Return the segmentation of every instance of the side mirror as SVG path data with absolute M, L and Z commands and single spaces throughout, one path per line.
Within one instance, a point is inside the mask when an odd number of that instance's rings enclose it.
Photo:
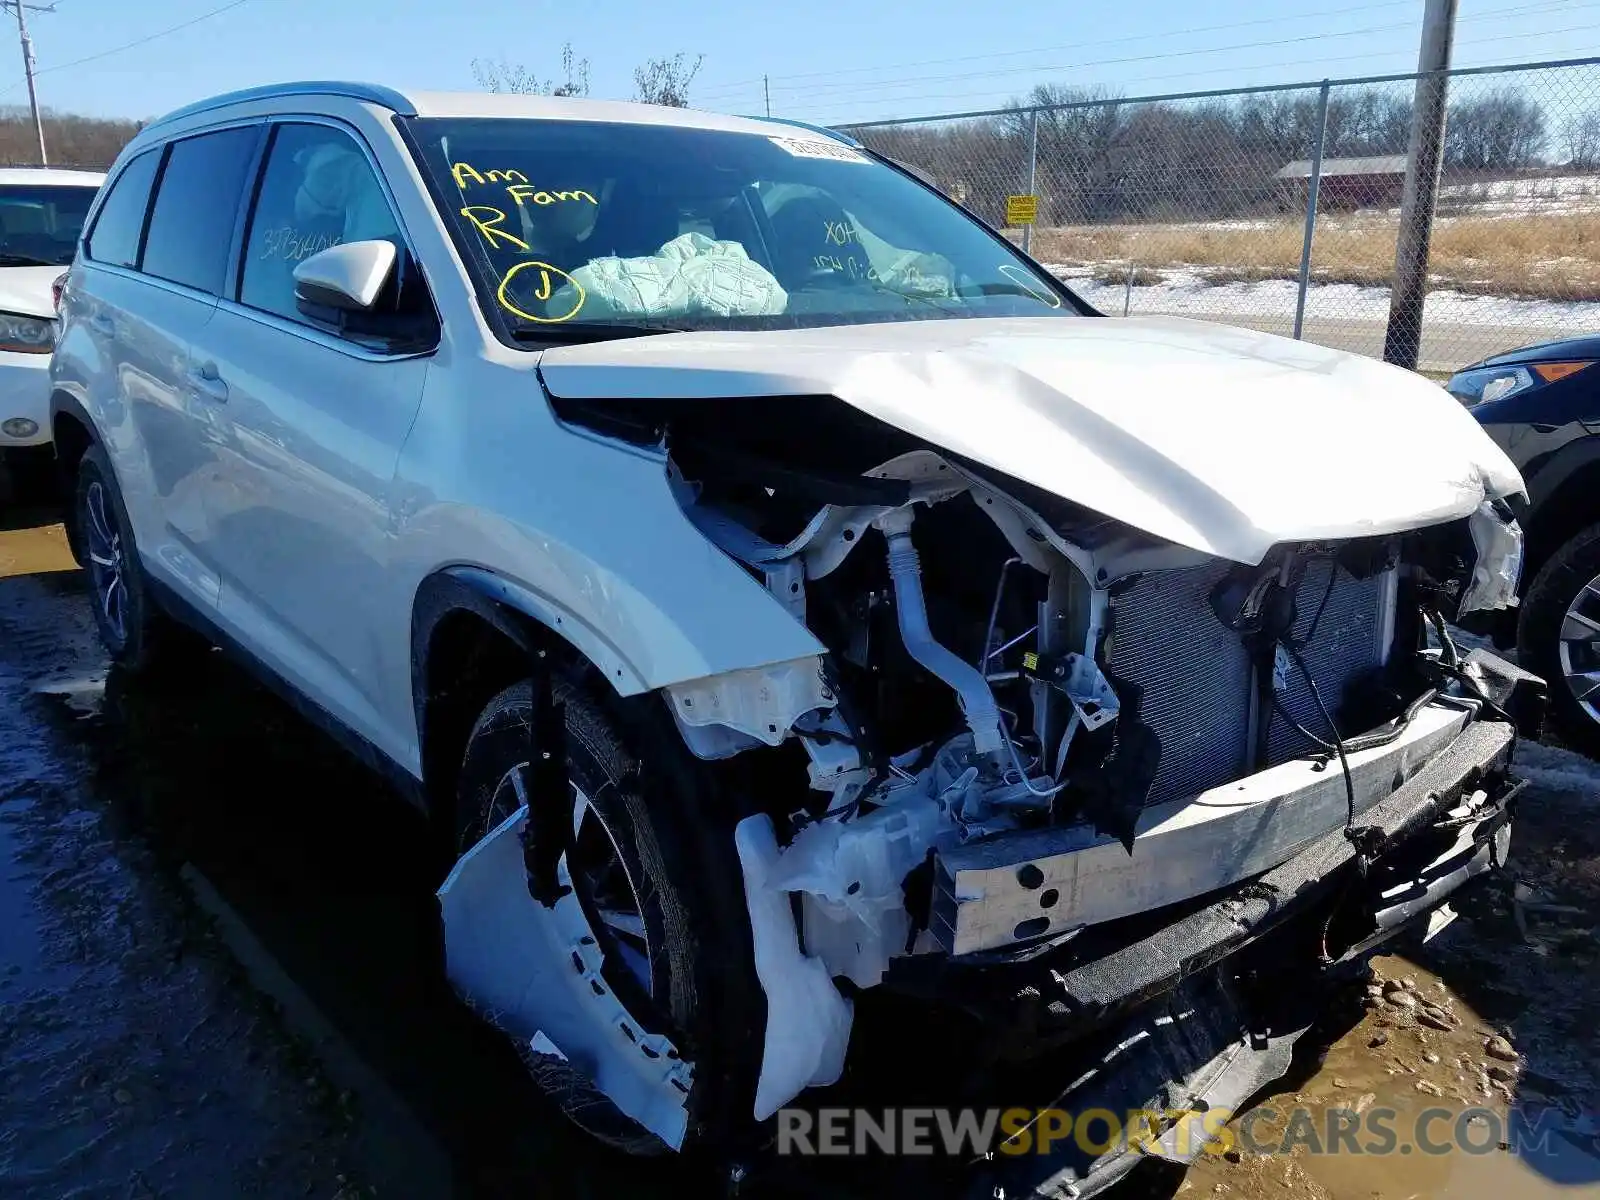
M 309 256 L 294 268 L 295 294 L 300 307 L 311 306 L 343 312 L 366 312 L 371 310 L 394 275 L 398 258 L 396 246 L 388 240 L 366 240 L 335 245 Z

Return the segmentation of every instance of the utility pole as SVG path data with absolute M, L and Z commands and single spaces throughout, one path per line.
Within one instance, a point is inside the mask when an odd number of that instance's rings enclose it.
M 1448 78 L 1458 0 L 1426 0 L 1396 256 L 1396 264 L 1384 353 L 1385 361 L 1415 370 L 1418 359 L 1426 293 L 1431 234 L 1440 175 L 1447 106 Z
M 770 93 L 767 75 L 763 75 L 763 87 L 765 100 L 766 116 L 770 118 L 771 116 Z
M 47 6 L 26 3 L 22 0 L 0 0 L 0 7 L 15 11 L 16 15 L 23 58 L 31 112 L 36 131 L 41 167 L 48 164 L 42 119 L 38 102 L 35 81 L 35 64 L 30 37 L 27 28 L 25 14 L 28 10 L 47 13 L 56 11 L 53 4 Z

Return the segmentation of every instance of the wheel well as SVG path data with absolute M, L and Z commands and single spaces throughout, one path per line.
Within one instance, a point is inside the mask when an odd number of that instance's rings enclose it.
M 61 411 L 55 414 L 52 420 L 52 436 L 56 449 L 57 458 L 63 473 L 69 476 L 74 475 L 80 459 L 93 441 L 93 436 L 88 428 L 76 417 L 69 412 Z
M 70 546 L 76 551 L 79 544 L 75 507 L 72 501 L 75 490 L 78 466 L 84 453 L 94 441 L 93 433 L 79 418 L 67 411 L 57 411 L 52 418 L 52 433 L 60 493 L 63 501 L 64 521 Z
M 1526 558 L 1523 574 L 1523 590 L 1544 564 L 1569 540 L 1584 529 L 1600 521 L 1600 461 L 1595 461 L 1574 472 L 1535 510 L 1526 530 Z
M 431 814 L 448 828 L 455 799 L 456 781 L 474 723 L 489 701 L 504 688 L 528 677 L 532 669 L 531 658 L 542 651 L 558 660 L 575 656 L 569 645 L 537 622 L 490 600 L 478 598 L 470 606 L 448 608 L 430 621 L 419 652 L 419 724 L 424 778 Z

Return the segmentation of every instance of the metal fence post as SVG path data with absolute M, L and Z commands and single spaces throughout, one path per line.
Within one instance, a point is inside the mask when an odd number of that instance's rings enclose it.
M 1035 194 L 1037 158 L 1038 109 L 1034 108 L 1030 113 L 1029 122 L 1029 141 L 1027 183 L 1026 191 L 1030 196 Z M 1022 249 L 1025 254 L 1031 254 L 1031 237 L 1032 223 L 1023 225 L 1022 238 Z
M 1302 339 L 1304 316 L 1308 290 L 1313 243 L 1317 219 L 1322 166 L 1326 135 L 1330 88 L 1330 82 L 1324 79 L 1320 88 L 1314 141 L 1307 187 L 1307 195 L 1302 252 L 1299 267 L 1297 296 L 1293 332 L 1294 339 Z
M 1457 0 L 1426 0 L 1406 173 L 1397 241 L 1395 270 L 1383 356 L 1385 361 L 1415 370 L 1418 363 L 1428 282 L 1431 237 L 1442 163 L 1451 59 Z

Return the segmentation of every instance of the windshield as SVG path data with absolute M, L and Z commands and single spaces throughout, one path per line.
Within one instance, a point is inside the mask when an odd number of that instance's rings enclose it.
M 0 185 L 0 266 L 65 266 L 71 263 L 87 212 L 97 192 L 93 186 L 55 186 L 30 184 L 26 185 Z
M 801 132 L 795 138 L 675 127 L 524 119 L 413 119 L 408 122 L 438 198 L 486 305 L 500 313 L 513 333 L 681 329 L 763 329 L 943 318 L 1076 315 L 1058 288 L 1005 243 L 939 194 L 860 151 Z

